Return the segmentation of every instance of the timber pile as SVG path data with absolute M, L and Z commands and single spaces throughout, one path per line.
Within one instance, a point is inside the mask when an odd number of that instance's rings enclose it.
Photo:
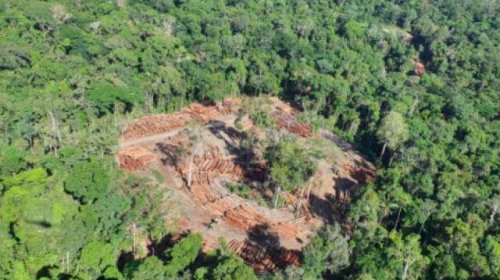
M 374 167 L 369 165 L 365 166 L 362 164 L 355 164 L 351 159 L 343 158 L 340 163 L 341 168 L 340 169 L 341 171 L 339 175 L 346 177 L 350 179 L 357 184 L 364 184 L 374 179 L 376 174 Z
M 143 147 L 134 147 L 129 149 L 120 151 L 118 154 L 119 167 L 128 170 L 137 170 L 139 169 L 144 170 L 148 166 L 156 161 L 156 156 L 147 149 Z
M 292 205 L 296 205 L 297 203 L 297 197 L 294 195 L 290 193 L 283 192 L 282 194 L 281 192 L 281 197 L 285 202 L 287 204 Z
M 374 179 L 376 175 L 374 169 L 368 167 L 358 166 L 354 166 L 353 170 L 351 173 L 351 177 L 355 179 L 358 183 L 359 184 L 364 184 Z
M 190 120 L 194 120 L 205 124 L 218 118 L 221 116 L 231 114 L 234 109 L 233 107 L 238 105 L 239 103 L 234 100 L 228 99 L 222 102 L 222 106 L 206 106 L 198 103 L 194 103 L 184 108 L 180 111 L 175 113 L 150 116 L 144 117 L 138 120 L 126 128 L 122 135 L 122 139 L 128 139 L 153 135 L 162 133 L 176 129 L 185 127 Z
M 217 188 L 213 187 L 216 182 L 217 177 L 226 175 L 230 179 L 236 181 L 243 179 L 244 172 L 241 167 L 236 164 L 234 157 L 224 157 L 221 151 L 215 147 L 211 147 L 207 152 L 199 156 L 195 156 L 191 168 L 191 185 L 189 189 L 193 196 L 202 206 L 215 216 L 222 218 L 231 227 L 245 232 L 258 225 L 263 224 L 269 224 L 273 230 L 279 232 L 281 237 L 288 238 L 296 238 L 298 234 L 298 229 L 291 224 L 275 223 L 268 218 L 258 213 L 254 207 L 247 204 L 244 200 L 237 196 L 227 193 L 216 193 Z M 189 176 L 189 160 L 187 159 L 181 163 L 179 170 L 181 176 L 187 180 Z
M 299 234 L 299 230 L 296 225 L 290 224 L 289 223 L 273 222 L 274 223 L 270 223 L 270 227 L 273 231 L 278 232 L 282 238 L 297 238 Z
M 305 123 L 298 122 L 295 115 L 292 113 L 288 113 L 281 110 L 277 110 L 273 115 L 276 121 L 277 127 L 281 129 L 284 129 L 291 133 L 298 135 L 302 137 L 312 137 L 312 130 L 311 126 Z
M 163 115 L 158 115 L 145 117 L 138 120 L 132 124 L 128 126 L 122 134 L 122 139 L 129 139 L 158 134 L 183 127 L 186 125 L 186 117 L 179 113 L 173 113 L 175 114 Z
M 252 207 L 245 203 L 243 203 L 238 206 L 234 208 L 228 210 L 223 213 L 223 217 L 227 222 L 230 226 L 243 230 L 247 232 L 251 229 L 259 225 L 265 224 L 269 225 L 270 230 L 274 232 L 278 232 L 281 238 L 290 238 L 292 239 L 298 237 L 298 230 L 295 225 L 284 223 L 278 222 L 274 222 L 268 218 L 260 214 Z
M 158 134 L 185 127 L 190 120 L 193 120 L 205 124 L 222 116 L 234 113 L 241 106 L 241 100 L 228 98 L 224 100 L 220 106 L 208 106 L 197 103 L 192 104 L 175 113 L 150 116 L 141 118 L 132 124 L 128 126 L 122 134 L 124 140 Z M 298 122 L 296 118 L 297 113 L 294 109 L 275 99 L 277 110 L 273 115 L 276 120 L 277 126 L 297 135 L 304 137 L 308 137 L 312 136 L 312 130 L 310 125 Z
M 232 240 L 228 245 L 230 249 L 241 257 L 247 263 L 257 270 L 262 271 L 272 271 L 278 269 L 284 268 L 290 265 L 299 265 L 301 261 L 300 251 L 290 250 L 276 247 L 266 248 L 252 242 Z
M 197 184 L 199 183 L 191 185 L 191 192 L 193 196 L 200 204 L 205 209 L 213 215 L 222 219 L 232 228 L 245 232 L 261 224 L 268 224 L 273 231 L 279 232 L 280 236 L 284 238 L 296 238 L 298 235 L 298 230 L 295 225 L 285 223 L 275 222 L 264 216 L 258 213 L 254 207 L 249 205 L 244 200 L 237 196 L 230 194 L 218 194 L 210 186 L 210 184 Z
M 227 223 L 232 227 L 240 229 L 246 232 L 257 225 L 262 224 L 269 222 L 266 218 L 259 214 L 254 211 L 254 209 L 247 207 L 243 204 L 234 208 L 224 211 L 223 216 Z
M 311 212 L 309 208 L 309 204 L 307 194 L 304 194 L 304 196 L 301 203 L 300 209 L 300 213 L 304 216 L 306 220 L 311 220 L 314 216 Z M 296 206 L 298 203 L 298 198 L 296 194 L 292 194 L 284 192 L 281 195 L 281 197 L 285 202 L 288 205 Z
M 203 124 L 215 119 L 219 116 L 221 115 L 221 113 L 218 109 L 218 107 L 212 106 L 205 106 L 201 104 L 195 103 L 181 110 L 181 114 L 188 116 L 189 119 L 193 119 L 199 122 L 203 123 Z
M 191 185 L 211 185 L 214 181 L 215 177 L 222 175 L 228 176 L 235 181 L 243 178 L 244 171 L 236 162 L 234 157 L 225 157 L 217 147 L 210 147 L 209 151 L 200 156 L 194 156 L 190 171 L 190 162 L 189 158 L 183 161 L 180 166 L 179 170 L 182 176 L 187 179 L 189 177 L 189 173 L 191 170 Z
M 298 191 L 289 194 L 283 193 L 282 198 L 291 206 L 279 209 L 269 209 L 246 200 L 232 193 L 224 186 L 224 182 L 258 184 L 267 180 L 269 170 L 261 156 L 253 156 L 247 160 L 245 153 L 236 157 L 228 147 L 236 147 L 245 137 L 241 130 L 246 133 L 253 131 L 261 140 L 267 137 L 266 132 L 254 125 L 250 118 L 244 117 L 241 122 L 243 128 L 232 134 L 233 124 L 242 105 L 242 99 L 225 99 L 221 104 L 208 106 L 195 103 L 175 113 L 141 118 L 126 129 L 121 138 L 122 149 L 117 155 L 120 167 L 129 170 L 146 169 L 148 165 L 153 164 L 166 174 L 167 184 L 193 207 L 183 210 L 178 226 L 181 232 L 190 231 L 202 232 L 205 239 L 204 247 L 213 248 L 219 244 L 215 241 L 220 237 L 231 239 L 230 248 L 255 268 L 261 270 L 271 270 L 299 264 L 301 257 L 299 250 L 306 244 L 312 231 L 328 221 L 322 216 L 336 215 L 337 208 L 341 210 L 346 204 L 331 203 L 327 198 L 333 195 L 343 202 L 347 202 L 350 192 L 353 188 L 370 180 L 375 177 L 375 169 L 359 155 L 351 152 L 352 148 L 329 132 L 313 136 L 311 126 L 298 121 L 299 112 L 287 104 L 275 98 L 271 98 L 273 108 L 270 113 L 276 121 L 277 127 L 301 137 L 319 137 L 329 139 L 336 145 L 347 151 L 338 163 L 338 171 L 331 171 L 332 162 L 325 162 L 320 173 L 326 180 L 320 176 L 320 186 L 309 189 L 303 193 L 299 218 L 295 217 L 296 212 L 295 207 L 298 203 Z M 194 150 L 186 127 L 191 122 L 200 129 L 202 138 Z M 264 235 L 261 239 L 259 228 L 264 224 L 278 242 Z M 309 195 L 321 198 L 320 203 L 313 208 Z M 332 188 L 337 181 L 348 187 L 339 186 Z M 216 125 L 220 125 L 222 129 L 213 129 Z M 191 159 L 191 152 L 195 153 Z
M 339 186 L 335 186 L 333 195 L 342 203 L 348 203 L 350 199 L 352 191 L 356 188 L 367 183 L 375 178 L 376 172 L 373 166 L 362 161 L 356 163 L 357 159 L 353 159 L 352 157 L 342 157 L 338 163 L 339 167 L 337 173 L 333 175 L 335 180 L 339 179 L 343 179 L 343 185 Z

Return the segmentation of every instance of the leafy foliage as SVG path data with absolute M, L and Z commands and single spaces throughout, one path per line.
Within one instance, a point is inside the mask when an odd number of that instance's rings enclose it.
M 166 275 L 171 277 L 176 275 L 181 272 L 188 267 L 191 263 L 195 261 L 201 249 L 201 243 L 202 239 L 201 235 L 197 234 L 190 234 L 180 242 L 167 251 L 166 254 L 171 260 L 166 267 Z
M 384 147 L 382 153 L 383 155 L 386 144 L 390 149 L 395 149 L 408 139 L 409 135 L 408 129 L 403 116 L 397 112 L 391 112 L 382 119 L 382 123 L 377 132 L 377 135 L 382 143 L 384 143 Z
M 109 184 L 109 176 L 107 170 L 96 159 L 89 162 L 80 162 L 76 164 L 65 183 L 65 190 L 72 194 L 75 198 L 80 199 L 85 203 L 94 201 L 96 199 L 104 197 L 107 192 Z
M 338 224 L 333 224 L 326 227 L 319 232 L 317 236 L 313 238 L 303 251 L 304 258 L 303 271 L 303 277 L 312 279 L 319 278 L 323 275 L 333 275 L 349 265 L 349 259 L 351 252 L 348 242 L 349 238 L 342 235 Z
M 289 140 L 285 140 L 269 146 L 266 150 L 265 155 L 266 159 L 270 165 L 270 176 L 273 181 L 286 191 L 290 191 L 294 188 L 301 188 L 309 177 L 313 175 L 313 173 L 316 169 L 313 161 L 307 151 L 300 147 L 296 141 Z

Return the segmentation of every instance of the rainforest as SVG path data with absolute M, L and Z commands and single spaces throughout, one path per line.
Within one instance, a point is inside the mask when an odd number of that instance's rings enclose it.
M 496 0 L 238 0 L 0 0 L 0 279 L 141 279 L 270 279 L 500 279 L 500 45 L 500 3 Z

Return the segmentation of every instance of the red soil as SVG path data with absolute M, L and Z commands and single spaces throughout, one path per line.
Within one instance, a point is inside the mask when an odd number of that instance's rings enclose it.
M 415 70 L 414 70 L 416 75 L 419 76 L 423 76 L 421 75 L 425 74 L 426 70 L 425 66 L 418 57 L 416 55 L 412 57 L 412 59 L 414 64 Z

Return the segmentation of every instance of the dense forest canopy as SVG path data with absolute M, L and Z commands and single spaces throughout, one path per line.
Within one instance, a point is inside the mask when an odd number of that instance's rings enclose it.
M 337 225 L 322 230 L 304 250 L 304 265 L 258 277 L 290 279 L 491 279 L 500 279 L 500 211 L 499 156 L 500 122 L 499 81 L 500 3 L 495 0 L 361 1 L 297 0 L 211 1 L 189 0 L 89 0 L 19 1 L 1 0 L 0 11 L 0 279 L 154 279 L 179 277 L 183 279 L 253 279 L 255 273 L 224 247 L 208 256 L 200 256 L 201 236 L 189 235 L 175 245 L 146 259 L 129 257 L 144 254 L 134 240 L 148 237 L 158 242 L 171 231 L 162 221 L 168 210 L 155 206 L 169 199 L 155 179 L 136 178 L 117 169 L 114 158 L 119 133 L 128 120 L 138 116 L 175 110 L 194 101 L 221 101 L 225 96 L 273 94 L 291 102 L 304 111 L 304 121 L 333 132 L 351 142 L 379 166 L 379 177 L 356 194 L 348 210 L 352 233 L 342 232 Z

